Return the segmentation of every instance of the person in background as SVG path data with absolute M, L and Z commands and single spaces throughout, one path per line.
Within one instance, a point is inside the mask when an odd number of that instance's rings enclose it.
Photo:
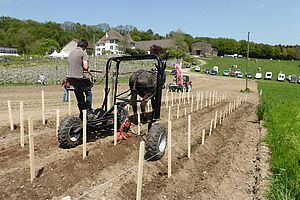
M 69 64 L 69 73 L 70 83 L 74 88 L 75 95 L 77 100 L 78 106 L 80 112 L 79 116 L 81 120 L 83 117 L 83 110 L 87 110 L 87 115 L 88 119 L 90 119 L 94 118 L 94 116 L 92 108 L 92 90 L 91 92 L 92 85 L 91 81 L 87 78 L 85 77 L 84 72 L 88 72 L 89 71 L 89 67 L 88 56 L 86 52 L 86 48 L 88 47 L 88 43 L 85 39 L 81 39 L 78 43 L 76 48 L 69 53 L 69 58 L 68 56 Z
M 63 100 L 64 102 L 68 102 L 69 100 L 69 93 L 68 89 L 70 88 L 70 83 L 68 82 L 66 76 L 62 81 L 61 83 L 63 92 Z

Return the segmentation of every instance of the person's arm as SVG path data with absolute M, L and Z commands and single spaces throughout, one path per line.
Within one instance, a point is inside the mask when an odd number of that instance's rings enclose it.
M 83 67 L 84 71 L 88 71 L 89 67 L 88 61 L 83 61 Z

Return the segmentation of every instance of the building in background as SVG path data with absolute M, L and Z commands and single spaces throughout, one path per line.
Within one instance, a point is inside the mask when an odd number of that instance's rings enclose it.
M 129 33 L 127 35 L 123 36 L 121 34 L 114 30 L 111 30 L 107 32 L 106 33 L 96 44 L 95 49 L 96 55 L 111 54 L 122 55 L 124 54 L 124 50 L 123 52 L 122 49 L 129 48 L 135 49 L 135 43 L 132 39 Z
M 17 49 L 16 47 L 12 47 L 0 46 L 0 56 L 19 56 L 17 53 Z
M 191 54 L 197 56 L 205 57 L 206 56 L 217 56 L 218 52 L 211 44 L 205 41 L 194 41 L 191 45 Z
M 160 46 L 162 48 L 167 49 L 165 48 L 170 48 L 175 46 L 175 41 L 170 39 L 164 39 L 162 40 L 156 40 L 142 41 L 136 42 L 136 46 L 135 44 L 136 49 L 141 49 L 148 52 L 149 54 L 150 52 L 150 48 L 154 45 Z

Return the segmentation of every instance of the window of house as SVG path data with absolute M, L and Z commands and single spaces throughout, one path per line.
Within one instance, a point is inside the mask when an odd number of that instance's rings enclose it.
M 110 40 L 110 43 L 114 43 L 114 40 Z
M 110 46 L 110 50 L 113 50 L 113 46 Z

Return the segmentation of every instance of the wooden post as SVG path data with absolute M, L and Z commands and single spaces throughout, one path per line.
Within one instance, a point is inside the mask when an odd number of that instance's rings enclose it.
M 208 90 L 205 91 L 205 96 L 206 98 L 204 99 L 208 99 Z
M 202 145 L 204 145 L 205 139 L 205 129 L 203 129 L 202 136 Z
M 215 104 L 215 89 L 212 94 L 212 99 L 211 106 Z
M 28 124 L 29 140 L 29 148 L 30 164 L 30 179 L 32 183 L 33 181 L 33 180 L 35 177 L 35 167 L 34 150 L 34 142 L 33 129 L 33 125 L 32 121 L 30 117 L 28 117 Z
M 138 111 L 137 114 L 138 120 L 138 124 L 137 129 L 138 127 L 138 135 L 140 135 L 140 111 Z
M 209 106 L 208 105 L 208 100 L 206 98 L 206 103 L 205 107 Z
M 59 120 L 60 113 L 59 109 L 56 109 L 56 136 L 58 136 L 59 126 L 60 121 Z
M 193 96 L 192 94 L 191 105 L 191 114 L 193 111 Z
M 180 105 L 178 103 L 177 105 L 177 120 L 179 117 L 179 109 Z
M 45 124 L 45 109 L 44 96 L 44 90 L 42 90 L 42 123 Z
M 188 158 L 192 157 L 191 156 L 191 116 L 189 113 L 188 118 Z
M 12 114 L 11 103 L 9 99 L 8 102 L 8 110 L 9 116 L 10 126 L 11 130 L 14 130 L 13 119 L 12 118 Z
M 216 127 L 217 122 L 217 118 L 218 114 L 217 111 L 215 111 L 215 115 L 214 124 L 214 130 Z
M 140 142 L 139 157 L 138 168 L 137 183 L 137 187 L 136 200 L 141 200 L 142 181 L 143 173 L 144 160 L 145 150 L 145 142 L 143 141 Z
M 215 91 L 215 100 L 217 100 L 218 95 L 218 91 Z M 216 102 L 215 103 L 216 105 Z
M 117 105 L 114 105 L 114 146 L 116 146 L 117 142 Z
M 201 91 L 200 104 L 200 108 L 202 111 L 203 107 L 203 92 Z
M 24 118 L 23 107 L 23 103 L 21 100 L 20 105 L 20 140 L 21 146 L 23 149 L 24 145 Z
M 168 109 L 168 121 L 171 121 L 171 106 L 169 106 Z
M 210 137 L 212 133 L 213 121 L 215 120 L 211 119 L 210 128 L 209 135 Z
M 68 113 L 70 117 L 71 114 L 71 93 L 69 90 L 68 95 Z
M 187 111 L 186 106 L 184 109 L 185 117 L 187 113 Z
M 186 92 L 184 90 L 183 94 L 184 98 L 183 97 L 184 106 L 186 103 Z
M 167 139 L 168 143 L 168 179 L 169 177 L 170 179 L 172 172 L 171 168 L 172 169 L 171 165 L 172 157 L 171 159 L 172 153 L 171 154 L 172 146 L 172 133 L 171 135 L 172 129 L 172 122 L 170 121 L 168 121 L 168 141 Z
M 83 110 L 83 159 L 85 159 L 87 155 L 87 151 L 86 147 L 87 137 L 86 139 L 87 133 L 87 124 L 86 126 L 87 120 L 87 114 L 86 110 Z
M 177 100 L 177 92 L 175 92 L 175 98 L 174 99 L 176 104 Z
M 247 96 L 246 94 L 245 101 L 246 103 L 247 101 Z
M 188 98 L 187 102 L 190 103 L 190 91 L 188 91 Z

